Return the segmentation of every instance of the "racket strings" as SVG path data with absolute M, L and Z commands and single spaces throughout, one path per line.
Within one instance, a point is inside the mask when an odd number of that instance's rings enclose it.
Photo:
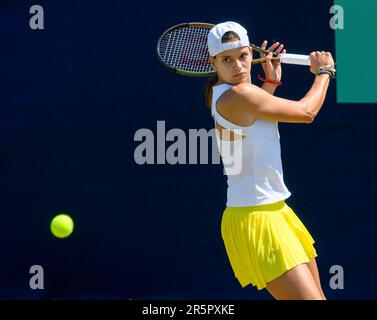
M 213 70 L 208 61 L 209 53 L 208 55 L 207 42 L 208 28 L 198 27 L 192 27 L 188 28 L 182 28 L 176 29 L 169 33 L 161 40 L 160 49 L 160 57 L 170 66 L 177 69 L 189 72 L 197 72 L 201 73 L 212 72 Z

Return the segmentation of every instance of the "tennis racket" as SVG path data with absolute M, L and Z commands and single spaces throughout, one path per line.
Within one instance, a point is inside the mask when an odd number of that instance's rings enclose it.
M 215 73 L 208 60 L 209 56 L 207 45 L 207 35 L 214 24 L 206 23 L 195 22 L 191 23 L 184 23 L 173 26 L 165 31 L 158 40 L 157 45 L 157 54 L 161 64 L 171 71 L 183 75 L 197 77 L 206 77 L 213 76 Z M 307 55 L 291 54 L 281 54 L 278 56 L 275 52 L 272 60 L 278 60 L 284 63 L 310 66 L 310 57 Z M 267 55 L 270 51 L 261 48 L 253 44 L 250 44 L 253 50 Z M 252 64 L 257 64 L 266 62 L 265 58 L 252 60 Z

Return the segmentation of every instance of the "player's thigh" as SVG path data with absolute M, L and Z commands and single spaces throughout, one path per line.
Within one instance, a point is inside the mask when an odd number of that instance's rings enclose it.
M 322 294 L 318 288 L 316 283 L 307 265 L 308 264 L 300 264 L 289 270 L 282 275 L 268 283 L 266 288 L 269 292 L 275 299 L 282 300 L 323 300 Z
M 321 292 L 323 296 L 323 298 L 325 298 L 321 285 L 319 273 L 317 265 L 315 258 L 312 258 L 307 264 L 310 271 L 311 272 L 314 279 L 317 285 L 317 286 Z

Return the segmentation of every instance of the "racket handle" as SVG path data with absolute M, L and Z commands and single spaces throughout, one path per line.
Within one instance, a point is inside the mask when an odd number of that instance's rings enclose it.
M 281 54 L 280 57 L 280 61 L 283 63 L 288 64 L 292 64 L 310 66 L 311 64 L 310 58 L 308 55 L 290 54 Z
M 310 58 L 308 55 L 290 54 L 281 54 L 279 58 L 276 57 L 272 58 L 272 61 L 281 61 L 281 63 L 290 64 L 303 65 L 310 66 L 311 64 Z M 252 64 L 258 64 L 263 63 L 267 60 L 264 58 L 259 58 L 261 59 L 256 59 L 252 60 Z

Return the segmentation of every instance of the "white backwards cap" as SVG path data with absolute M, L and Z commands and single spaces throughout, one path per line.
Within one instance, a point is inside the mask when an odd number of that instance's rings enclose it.
M 221 52 L 226 50 L 248 46 L 250 44 L 246 29 L 236 22 L 229 21 L 227 22 L 221 23 L 214 26 L 210 31 L 208 35 L 207 41 L 209 54 L 210 56 L 214 56 Z M 222 43 L 222 38 L 225 33 L 231 31 L 233 31 L 239 36 L 240 40 L 228 42 L 229 43 Z

